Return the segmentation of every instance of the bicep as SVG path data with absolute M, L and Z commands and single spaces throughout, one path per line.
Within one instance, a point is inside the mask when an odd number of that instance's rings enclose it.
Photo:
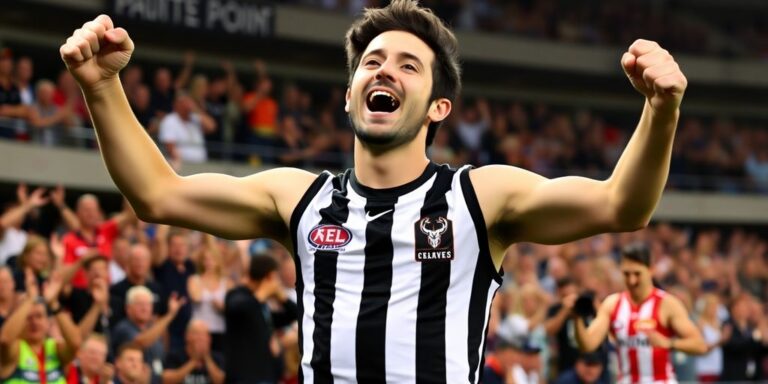
M 547 244 L 560 244 L 615 229 L 616 218 L 615 211 L 611 209 L 611 196 L 607 182 L 572 176 L 550 179 L 519 168 L 507 166 L 493 166 L 480 168 L 472 172 L 472 179 L 488 226 L 493 229 L 493 234 L 506 244 L 525 241 Z
M 683 304 L 676 299 L 669 297 L 665 299 L 665 303 L 669 309 L 670 317 L 669 323 L 672 330 L 679 338 L 683 339 L 700 335 L 699 329 L 696 325 L 690 318 Z
M 191 228 L 229 239 L 242 239 L 260 237 L 270 237 L 277 240 L 283 240 L 287 233 L 287 221 L 299 200 L 316 176 L 300 169 L 273 169 L 242 178 L 219 174 L 201 174 L 175 178 L 163 192 L 163 196 L 156 206 L 156 221 L 166 224 Z

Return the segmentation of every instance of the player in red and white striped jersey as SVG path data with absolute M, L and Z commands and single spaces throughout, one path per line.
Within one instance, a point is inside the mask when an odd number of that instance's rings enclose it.
M 621 269 L 627 290 L 608 296 L 600 306 L 593 321 L 587 327 L 583 318 L 578 318 L 576 322 L 576 338 L 582 350 L 591 351 L 599 347 L 609 332 L 616 346 L 619 366 L 617 381 L 621 383 L 677 383 L 671 361 L 671 350 L 677 350 L 690 354 L 702 354 L 707 352 L 707 346 L 699 331 L 690 319 L 684 306 L 677 298 L 653 286 L 649 251 L 644 245 L 637 243 L 625 248 L 622 253 Z

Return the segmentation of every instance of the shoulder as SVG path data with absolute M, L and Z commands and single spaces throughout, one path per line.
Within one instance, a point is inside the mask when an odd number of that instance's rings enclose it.
M 605 298 L 600 306 L 600 311 L 610 316 L 614 311 L 619 303 L 623 294 L 622 292 L 618 292 L 610 295 Z
M 661 301 L 660 306 L 661 311 L 667 315 L 672 316 L 688 316 L 687 313 L 688 312 L 683 302 L 677 297 L 673 295 L 663 291 L 658 292 L 662 292 L 660 296 Z
M 513 207 L 535 187 L 547 179 L 537 174 L 521 168 L 505 165 L 489 165 L 469 170 L 469 177 L 478 199 L 488 222 L 493 223 L 497 222 L 503 213 L 509 210 L 509 207 Z

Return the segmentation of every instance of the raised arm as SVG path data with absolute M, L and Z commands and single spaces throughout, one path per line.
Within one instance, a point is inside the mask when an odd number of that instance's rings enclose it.
M 31 194 L 27 194 L 27 186 L 24 184 L 20 184 L 17 188 L 17 194 L 18 204 L 0 216 L 0 237 L 4 234 L 5 229 L 21 225 L 28 213 L 33 209 L 47 204 L 48 199 L 42 196 L 45 194 L 45 189 L 41 188 L 35 189 Z
M 287 224 L 293 209 L 316 175 L 293 169 L 276 169 L 241 178 L 218 174 L 203 174 L 181 177 L 167 164 L 161 153 L 133 115 L 117 74 L 129 61 L 134 45 L 124 28 L 114 28 L 111 18 L 101 15 L 77 30 L 60 49 L 62 58 L 82 89 L 93 121 L 102 155 L 108 170 L 115 183 L 134 208 L 138 217 L 145 221 L 164 223 L 196 229 L 230 239 L 237 238 L 271 237 L 284 242 L 288 241 Z
M 608 334 L 610 323 L 610 319 L 611 313 L 618 302 L 619 294 L 613 294 L 605 299 L 598 310 L 597 314 L 590 324 L 586 326 L 584 319 L 580 317 L 575 318 L 575 336 L 579 349 L 584 352 L 591 352 L 597 349 L 604 341 Z
M 487 224 L 501 244 L 523 241 L 553 244 L 566 242 L 603 232 L 630 231 L 646 226 L 659 200 L 668 176 L 673 138 L 679 115 L 679 107 L 687 84 L 687 80 L 670 54 L 653 41 L 637 40 L 622 57 L 621 64 L 632 85 L 646 98 L 641 117 L 636 129 L 610 177 L 602 181 L 579 177 L 546 178 L 514 167 L 496 166 L 485 167 L 472 171 L 471 175 Z

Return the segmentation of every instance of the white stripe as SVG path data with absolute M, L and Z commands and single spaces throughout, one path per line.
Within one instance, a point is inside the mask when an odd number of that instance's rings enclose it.
M 352 234 L 352 239 L 339 254 L 336 271 L 335 295 L 333 317 L 331 325 L 331 372 L 335 383 L 356 383 L 356 328 L 361 299 L 361 295 L 364 284 L 364 274 L 365 258 L 364 249 L 366 241 L 365 234 L 367 223 L 365 219 L 365 208 L 366 200 L 355 192 L 348 181 L 346 187 L 348 192 L 347 196 L 350 200 L 348 204 L 349 216 L 345 226 Z
M 628 299 L 622 294 L 620 294 L 619 307 L 616 318 L 622 326 L 616 334 L 617 339 L 625 341 L 629 340 L 629 333 L 631 310 Z M 631 363 L 629 357 L 628 349 L 625 343 L 623 346 L 619 346 L 619 363 L 621 371 L 620 377 L 629 381 L 632 379 L 630 367 Z
M 450 382 L 467 379 L 469 375 L 468 356 L 468 312 L 472 290 L 474 272 L 477 264 L 477 255 L 479 250 L 476 232 L 473 221 L 464 201 L 459 181 L 460 172 L 456 172 L 452 185 L 452 190 L 445 196 L 449 207 L 448 214 L 448 219 L 452 220 L 454 236 L 454 259 L 451 263 L 450 283 L 446 298 L 446 324 L 445 328 L 446 362 L 446 381 Z
M 418 300 L 421 281 L 421 263 L 415 261 L 414 236 L 414 223 L 420 219 L 420 212 L 423 205 L 426 193 L 432 186 L 436 177 L 433 175 L 429 180 L 415 190 L 401 197 L 395 206 L 392 235 L 393 245 L 393 271 L 392 290 L 388 305 L 386 324 L 385 365 L 386 375 L 386 382 L 395 384 L 415 382 L 416 364 L 416 332 Z
M 640 378 L 639 376 L 640 381 L 647 382 L 653 382 L 654 378 L 653 363 L 653 347 L 649 346 L 639 346 L 637 349 L 637 361 Z M 653 298 L 644 302 L 638 312 L 638 320 L 653 319 L 653 309 L 657 298 Z M 647 341 L 647 336 L 641 333 L 638 333 L 638 337 Z
M 304 312 L 302 320 L 303 346 L 303 355 L 301 363 L 304 376 L 304 383 L 310 384 L 314 381 L 313 371 L 310 365 L 314 348 L 313 341 L 314 323 L 313 319 L 314 311 L 314 254 L 308 250 L 306 238 L 309 232 L 320 220 L 319 210 L 329 205 L 333 194 L 327 191 L 333 189 L 330 176 L 317 195 L 321 198 L 314 199 L 309 203 L 299 222 L 297 230 L 297 242 L 296 246 L 301 265 L 302 279 L 304 283 L 304 291 L 302 295 Z

